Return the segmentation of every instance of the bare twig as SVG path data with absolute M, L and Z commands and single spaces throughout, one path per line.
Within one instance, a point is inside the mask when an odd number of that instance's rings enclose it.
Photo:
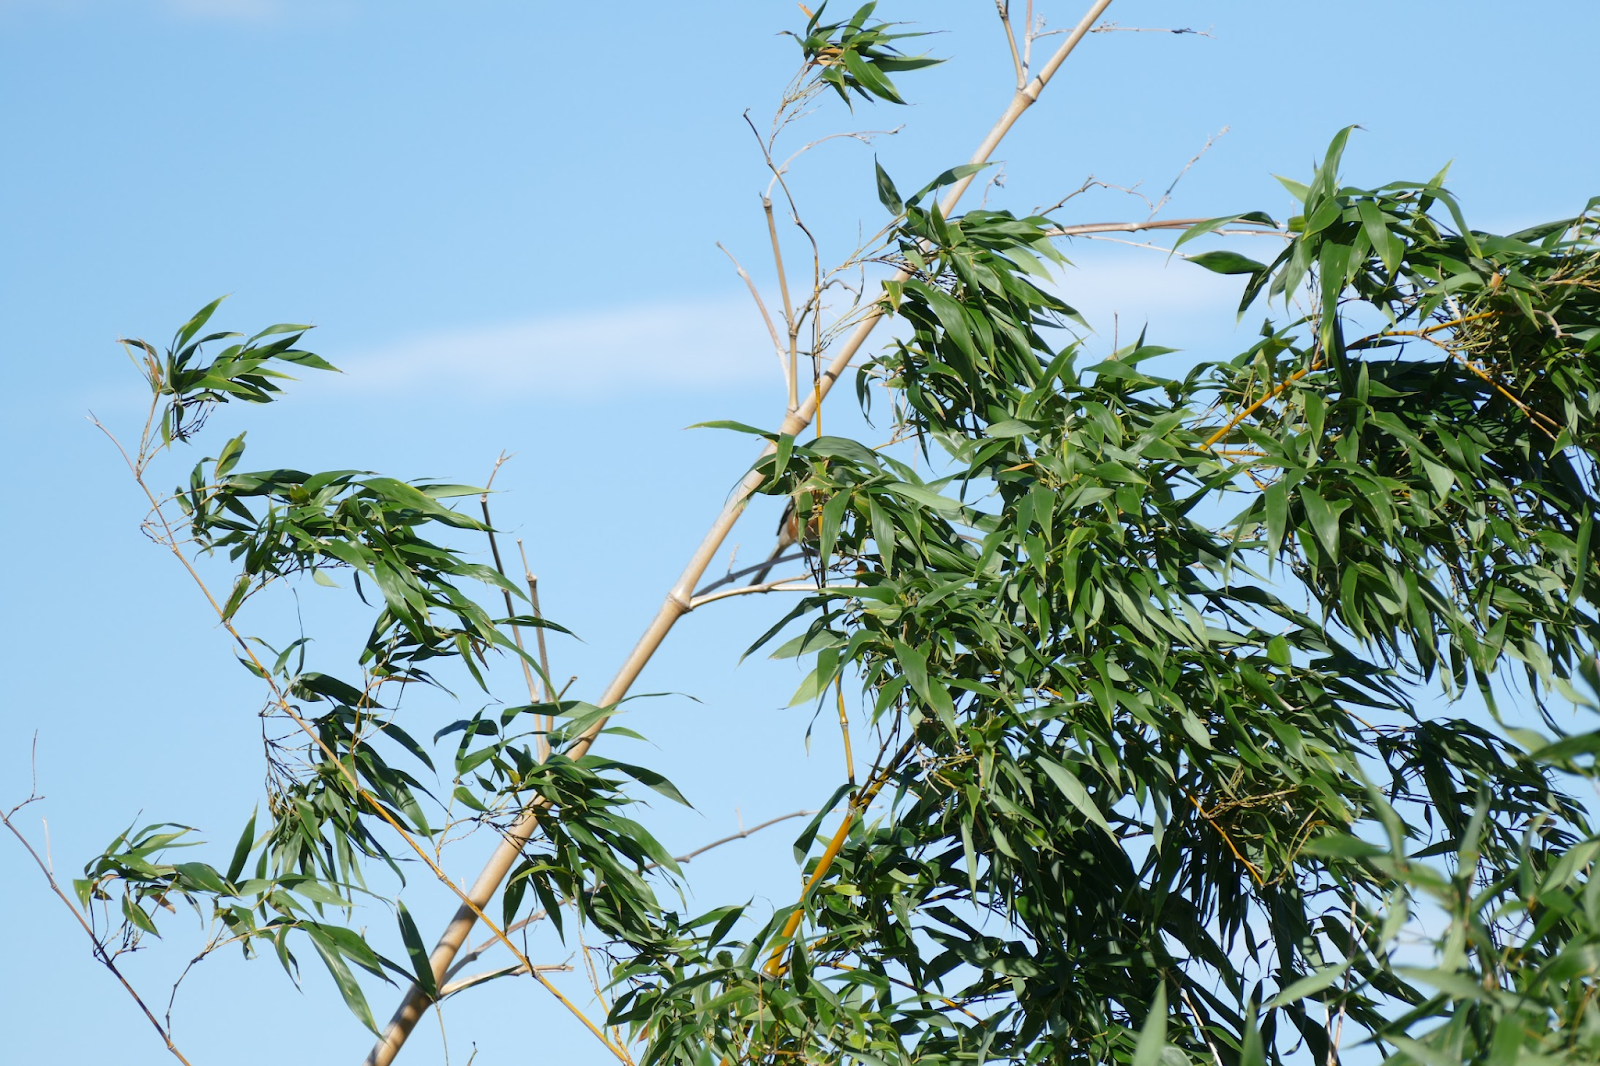
M 770 238 L 775 270 L 778 278 L 784 310 L 788 343 L 786 354 L 785 373 L 787 388 L 787 411 L 793 411 L 798 406 L 798 363 L 797 344 L 799 324 L 795 317 L 782 256 L 781 245 L 776 228 L 771 196 L 763 195 L 762 203 Z
M 536 640 L 544 684 L 543 688 L 545 703 L 554 704 L 560 696 L 552 694 L 553 677 L 551 673 L 546 638 L 545 629 L 542 625 L 536 628 Z M 518 538 L 517 543 L 530 602 L 535 618 L 542 621 L 544 617 L 538 591 L 538 581 L 529 566 L 523 540 Z M 549 754 L 548 734 L 554 727 L 554 714 L 540 716 L 544 733 L 538 742 L 542 759 L 547 759 Z
M 1151 220 L 1140 222 L 1099 222 L 1057 227 L 1046 232 L 1046 236 L 1079 236 L 1106 233 L 1127 233 L 1157 230 L 1186 229 L 1210 219 L 1204 218 L 1183 218 L 1179 219 Z M 1257 229 L 1234 229 L 1211 231 L 1220 235 L 1268 235 L 1286 238 L 1292 236 L 1282 229 L 1242 221 L 1234 225 L 1246 227 L 1260 225 Z
M 514 965 L 469 976 L 442 986 L 438 992 L 441 1000 L 472 987 L 500 977 L 515 976 L 531 972 L 543 973 L 562 972 L 571 972 L 574 968 L 569 964 L 541 964 L 533 966 L 531 970 L 526 964 L 518 963 Z
M 1021 56 L 1019 52 L 1010 16 L 1009 5 L 1009 0 L 995 0 L 997 11 L 1005 33 L 1014 67 L 1016 78 L 1016 88 L 1020 90 L 1027 83 L 1027 73 Z
M 693 610 L 705 605 L 719 600 L 743 595 L 758 594 L 775 591 L 817 591 L 818 586 L 812 583 L 811 575 L 805 574 L 735 588 L 727 589 L 692 598 L 689 605 L 689 610 Z
M 1121 32 L 1146 33 L 1165 33 L 1177 35 L 1194 35 L 1212 38 L 1211 27 L 1204 31 L 1200 31 L 1190 28 L 1134 27 L 1124 27 L 1115 22 L 1106 22 L 1094 28 L 1091 32 L 1098 33 Z
M 1150 212 L 1150 218 L 1154 218 L 1157 213 L 1170 201 L 1172 194 L 1177 186 L 1188 172 L 1210 149 L 1220 138 L 1228 133 L 1231 127 L 1225 126 L 1216 134 L 1209 137 L 1201 150 L 1191 157 L 1174 178 Z
M 1153 206 L 1152 201 L 1139 190 L 1140 183 L 1136 183 L 1132 186 L 1124 186 L 1100 180 L 1091 173 L 1078 188 L 1066 194 L 1053 204 L 1047 207 L 1036 207 L 1030 213 L 1034 215 L 1047 215 L 1058 210 L 1073 199 L 1095 188 L 1100 188 L 1122 192 L 1141 199 L 1147 207 Z
M 674 861 L 680 864 L 690 862 L 701 854 L 729 843 L 744 839 L 771 826 L 799 817 L 816 814 L 816 810 L 797 810 L 762 822 L 701 846 L 683 855 L 674 857 Z
M 732 253 L 719 241 L 716 245 L 732 262 L 739 276 L 744 280 L 751 295 L 755 301 L 768 331 L 780 364 L 780 370 L 787 382 L 789 376 L 784 346 L 766 306 L 752 279 Z
M 723 586 L 731 584 L 741 578 L 770 568 L 783 563 L 805 560 L 806 556 L 803 551 L 797 551 L 787 555 L 782 555 L 736 571 L 731 571 L 720 578 L 708 583 L 692 594 L 692 599 L 697 599 Z

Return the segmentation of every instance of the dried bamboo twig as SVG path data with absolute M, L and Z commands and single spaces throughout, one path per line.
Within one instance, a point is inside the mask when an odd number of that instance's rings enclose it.
M 526 973 L 572 972 L 573 966 L 567 963 L 559 964 L 541 964 L 533 966 L 531 970 L 526 965 L 519 963 L 514 965 L 469 976 L 441 986 L 439 996 L 441 1000 L 472 987 L 503 976 L 515 976 Z
M 690 608 L 692 592 L 749 501 L 763 483 L 762 475 L 753 468 L 738 484 L 657 613 L 600 698 L 599 707 L 615 706 L 627 693 L 675 624 Z M 436 975 L 445 972 L 535 829 L 542 804 L 531 803 L 508 829 L 429 956 Z M 1088 11 L 1028 85 L 1018 91 L 973 154 L 971 163 L 985 164 L 1018 119 L 1029 109 L 1112 0 L 1094 0 Z M 825 371 L 818 376 L 813 393 L 784 419 L 782 433 L 797 434 L 806 428 L 824 400 L 884 316 L 883 309 L 875 304 L 855 327 Z M 413 983 L 367 1059 L 367 1066 L 389 1066 L 427 1007 L 429 997 Z M 605 718 L 590 725 L 568 752 L 575 759 L 586 754 L 605 726 Z M 974 178 L 970 175 L 953 183 L 939 208 L 947 218 Z M 902 269 L 893 280 L 905 281 L 910 275 Z M 762 454 L 777 450 L 770 441 Z
M 762 203 L 769 233 L 774 263 L 783 303 L 788 341 L 785 366 L 787 391 L 787 410 L 792 411 L 798 406 L 798 360 L 797 345 L 799 326 L 793 308 L 770 196 L 763 195 Z
M 780 369 L 787 382 L 788 373 L 784 347 L 766 305 L 751 277 L 729 250 L 718 241 L 717 246 L 732 262 L 738 274 L 745 283 L 756 304 L 770 335 L 775 351 L 780 363 Z
M 690 602 L 690 611 L 707 604 L 731 597 L 777 591 L 817 591 L 817 586 L 811 583 L 811 575 L 805 574 L 720 591 L 692 598 Z
M 536 640 L 543 677 L 544 702 L 554 704 L 560 697 L 553 693 L 553 677 L 551 673 L 544 626 L 536 628 Z M 529 593 L 530 603 L 536 618 L 543 621 L 543 614 L 538 592 L 538 578 L 531 572 L 522 538 L 517 538 L 517 544 Z M 540 716 L 540 724 L 543 730 L 538 746 L 541 760 L 548 758 L 550 752 L 548 735 L 554 728 L 554 714 Z
M 1016 76 L 1016 88 L 1021 89 L 1027 82 L 1026 69 L 1018 48 L 1011 20 L 1008 0 L 995 0 L 998 15 L 1003 26 Z

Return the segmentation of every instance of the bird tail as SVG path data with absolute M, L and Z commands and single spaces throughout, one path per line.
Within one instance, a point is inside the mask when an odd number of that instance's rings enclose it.
M 764 583 L 773 567 L 784 551 L 785 546 L 780 544 L 768 558 L 762 568 L 752 579 L 751 584 L 759 586 Z

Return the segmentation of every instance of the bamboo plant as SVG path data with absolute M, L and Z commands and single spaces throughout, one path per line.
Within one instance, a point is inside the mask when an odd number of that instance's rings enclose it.
M 217 404 L 275 402 L 287 371 L 329 368 L 292 325 L 243 337 L 210 329 L 211 303 L 165 348 L 129 341 L 151 394 L 150 420 L 123 457 L 150 501 L 144 529 L 187 571 L 264 691 L 266 798 L 225 862 L 179 861 L 189 830 L 164 823 L 124 833 L 62 889 L 108 969 L 183 900 L 214 924 L 204 950 L 270 951 L 292 975 L 309 945 L 358 1019 L 379 1037 L 366 1062 L 392 1062 L 425 1012 L 496 977 L 531 980 L 627 1065 L 809 1062 L 1334 1064 L 1346 1052 L 1401 1063 L 1593 1062 L 1600 1053 L 1600 884 L 1584 792 L 1600 729 L 1563 727 L 1554 710 L 1600 711 L 1593 515 L 1600 492 L 1600 200 L 1572 217 L 1504 236 L 1470 228 L 1443 178 L 1355 189 L 1339 178 L 1348 129 L 1305 182 L 1285 180 L 1296 214 L 1090 222 L 960 203 L 1000 144 L 1111 5 L 1097 0 L 1037 67 L 1048 34 L 1032 11 L 996 5 L 1017 78 L 1011 102 L 967 161 L 922 182 L 876 170 L 880 223 L 842 262 L 830 265 L 788 182 L 793 121 L 820 106 L 894 107 L 932 59 L 870 3 L 844 18 L 820 5 L 793 34 L 802 62 L 766 132 L 752 126 L 772 180 L 761 202 L 779 291 L 769 300 L 739 264 L 784 380 L 782 415 L 772 427 L 713 424 L 757 439 L 757 454 L 612 682 L 585 701 L 551 680 L 535 583 L 508 576 L 484 488 L 337 471 L 242 470 L 242 433 L 164 492 L 154 464 L 201 439 Z M 663 890 L 688 874 L 635 816 L 641 788 L 683 798 L 656 770 L 608 759 L 598 745 L 613 714 L 681 617 L 732 595 L 799 593 L 752 645 L 810 665 L 798 698 L 837 712 L 847 759 L 796 841 L 805 889 L 776 912 L 732 904 L 683 915 Z M 1173 232 L 1172 254 L 1240 281 L 1239 314 L 1262 318 L 1258 339 L 1232 360 L 1187 362 L 1146 336 L 1090 362 L 1061 247 L 1075 236 Z M 243 628 L 249 602 L 273 585 L 339 579 L 373 603 L 372 629 L 346 677 L 306 669 L 303 640 L 273 643 Z M 415 859 L 459 898 L 432 946 L 400 897 L 392 900 L 402 959 L 352 922 L 374 871 Z M 449 723 L 409 724 L 399 696 L 448 665 L 483 683 L 492 669 L 520 672 L 529 700 Z M 706 575 L 747 504 L 759 494 L 788 498 L 790 542 L 774 559 L 708 581 Z M 599 1014 L 578 1003 L 512 936 L 538 920 L 585 944 Z M 878 446 L 820 431 L 821 404 L 842 380 L 892 431 Z M 470 827 L 498 834 L 494 857 L 465 889 L 446 873 L 445 844 Z M 374 977 L 405 988 L 393 1017 L 380 1027 L 367 998 Z M 226 556 L 237 569 L 226 589 L 208 586 L 200 557 Z M 1275 249 L 1257 260 L 1226 242 L 1243 231 Z M 512 961 L 462 977 L 472 961 L 503 948 Z M 173 1055 L 186 1061 L 160 1019 L 145 1012 Z

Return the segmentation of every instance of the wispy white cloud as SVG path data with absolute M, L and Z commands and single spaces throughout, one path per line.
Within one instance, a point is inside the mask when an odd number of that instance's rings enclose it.
M 134 8 L 137 13 L 197 22 L 255 24 L 276 23 L 292 17 L 299 22 L 309 19 L 349 18 L 355 11 L 355 0 L 140 0 L 136 3 L 132 0 L 0 0 L 0 14 L 16 11 L 43 12 L 56 15 L 94 15 L 110 9 Z
M 478 396 L 586 395 L 736 388 L 762 382 L 779 383 L 776 358 L 760 317 L 748 301 L 700 300 L 571 313 L 425 334 L 339 360 L 346 387 L 367 391 L 417 391 Z
M 345 372 L 338 386 L 368 394 L 396 393 L 517 398 L 545 395 L 571 397 L 730 389 L 779 384 L 776 358 L 760 318 L 747 300 L 701 299 L 545 316 L 420 334 L 335 360 Z M 1119 250 L 1106 254 L 1085 254 L 1060 275 L 1057 291 L 1097 330 L 1090 347 L 1108 348 L 1117 330 L 1124 344 L 1148 324 L 1150 342 L 1212 357 L 1232 354 L 1231 346 L 1248 344 L 1246 331 L 1235 332 L 1234 312 L 1243 281 L 1149 252 L 1126 255 Z
M 280 0 L 163 0 L 162 6 L 170 12 L 182 16 L 197 18 L 240 21 L 263 21 L 275 18 L 284 12 Z

